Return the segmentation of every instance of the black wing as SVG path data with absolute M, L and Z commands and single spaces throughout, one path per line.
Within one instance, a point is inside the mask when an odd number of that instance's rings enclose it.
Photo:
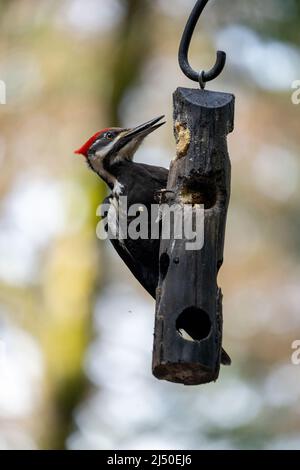
M 158 271 L 159 259 L 160 239 L 154 240 L 149 239 L 145 240 L 140 239 L 136 240 L 133 240 L 129 238 L 123 240 L 111 238 L 109 239 L 118 254 L 130 270 L 135 277 L 155 300 L 159 273 Z M 108 196 L 103 203 L 104 204 L 109 205 L 112 197 Z M 106 227 L 107 232 L 108 227 Z
M 110 240 L 115 249 L 135 277 L 154 299 L 156 298 L 156 288 L 158 283 L 159 271 L 159 259 L 160 239 L 151 239 L 149 233 L 149 237 L 146 241 L 141 239 L 135 240 L 128 238 L 124 240 L 114 239 Z M 162 189 L 166 188 L 168 176 L 168 170 L 164 168 L 131 162 L 129 168 L 123 168 L 121 173 L 122 179 L 121 181 L 125 188 L 124 195 L 128 195 L 128 206 L 135 204 L 140 204 L 146 206 L 149 215 L 151 212 L 151 205 L 156 203 L 156 193 Z M 110 196 L 103 202 L 108 204 L 113 196 Z M 158 220 L 158 210 L 153 218 Z M 149 216 L 149 226 L 151 218 Z M 158 230 L 160 234 L 160 226 Z
M 140 244 L 139 245 L 138 251 L 142 250 L 142 243 L 139 243 L 139 240 L 133 241 L 129 240 L 125 240 L 121 243 L 118 239 L 114 240 L 111 240 L 111 242 L 117 252 L 134 276 L 150 295 L 155 299 L 159 273 L 158 271 L 159 245 L 159 241 L 152 243 L 151 252 L 151 261 L 147 254 L 143 260 L 139 259 L 135 256 L 136 244 Z

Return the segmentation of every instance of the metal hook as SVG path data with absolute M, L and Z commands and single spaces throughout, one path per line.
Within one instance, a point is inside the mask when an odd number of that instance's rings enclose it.
M 180 67 L 184 74 L 190 79 L 199 83 L 201 88 L 204 89 L 207 82 L 217 78 L 223 70 L 226 62 L 226 53 L 223 51 L 217 51 L 217 57 L 215 65 L 208 71 L 201 71 L 200 73 L 193 70 L 189 63 L 188 56 L 189 48 L 194 31 L 199 19 L 205 7 L 209 0 L 198 0 L 189 18 L 184 31 L 183 34 L 180 45 L 178 58 Z

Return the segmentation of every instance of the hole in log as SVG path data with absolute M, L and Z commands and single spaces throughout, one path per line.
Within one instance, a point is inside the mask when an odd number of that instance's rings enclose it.
M 207 313 L 203 310 L 199 308 L 195 307 L 189 307 L 184 310 L 178 317 L 176 321 L 176 329 L 184 339 L 191 341 L 200 341 L 208 337 L 210 333 L 211 329 L 211 321 Z
M 198 178 L 193 178 L 188 181 L 186 181 L 181 192 L 180 196 L 183 203 L 192 204 L 199 204 L 204 205 L 204 209 L 210 209 L 216 204 L 217 200 L 217 190 L 216 186 L 213 182 L 205 180 Z
M 162 278 L 162 280 L 165 279 L 166 276 L 169 268 L 170 263 L 170 259 L 167 253 L 163 253 L 160 258 L 160 271 Z

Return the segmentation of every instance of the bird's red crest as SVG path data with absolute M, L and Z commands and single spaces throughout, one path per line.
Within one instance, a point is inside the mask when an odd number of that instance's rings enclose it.
M 107 128 L 100 131 L 95 134 L 80 148 L 73 153 L 81 155 L 87 157 L 88 151 L 89 149 L 96 140 L 96 139 L 109 130 L 109 128 Z

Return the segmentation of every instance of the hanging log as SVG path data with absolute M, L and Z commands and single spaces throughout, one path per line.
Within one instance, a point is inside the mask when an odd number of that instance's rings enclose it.
M 185 236 L 181 239 L 176 239 L 174 235 L 174 221 L 171 220 L 171 238 L 161 240 L 160 253 L 160 275 L 157 295 L 153 361 L 153 373 L 157 378 L 188 385 L 195 385 L 214 381 L 218 378 L 220 366 L 222 339 L 222 293 L 217 284 L 218 272 L 223 262 L 223 255 L 226 220 L 230 194 L 230 180 L 231 170 L 227 147 L 227 135 L 233 131 L 234 119 L 234 96 L 230 94 L 182 88 L 178 88 L 174 95 L 174 125 L 177 148 L 176 156 L 171 164 L 167 189 L 161 193 L 161 204 L 166 203 L 170 207 L 177 203 L 182 209 L 189 208 L 195 215 L 202 207 L 204 219 L 204 243 L 201 249 L 188 250 L 186 244 L 190 242 Z

